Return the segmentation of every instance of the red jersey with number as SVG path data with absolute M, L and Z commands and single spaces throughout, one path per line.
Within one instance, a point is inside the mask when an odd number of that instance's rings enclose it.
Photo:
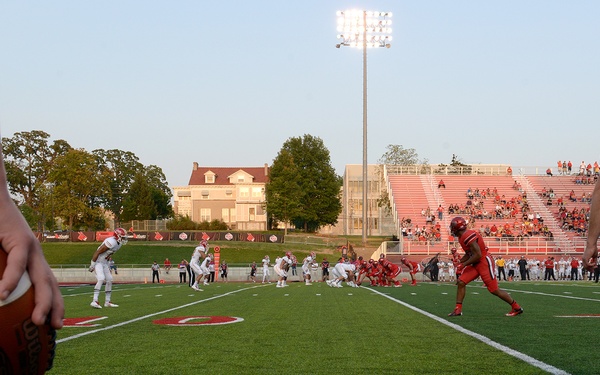
M 471 230 L 466 230 L 459 239 L 459 243 L 464 252 L 469 256 L 473 255 L 471 254 L 470 246 L 473 242 L 477 243 L 481 251 L 481 256 L 484 257 L 488 255 L 488 249 L 484 242 L 483 238 L 478 232 Z

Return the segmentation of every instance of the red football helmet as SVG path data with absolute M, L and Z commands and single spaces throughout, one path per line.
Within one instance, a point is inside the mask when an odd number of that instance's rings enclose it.
M 292 257 L 292 253 L 291 251 L 287 251 L 285 254 L 285 256 L 286 256 L 291 259 Z
M 406 257 L 402 257 L 401 260 L 402 263 L 406 264 L 407 262 L 407 258 Z
M 461 217 L 457 217 L 453 218 L 450 224 L 450 229 L 451 233 L 455 236 L 458 236 L 458 232 L 459 232 L 466 229 L 467 227 L 467 223 L 465 219 Z
M 121 227 L 114 229 L 114 237 L 119 241 L 121 241 L 126 242 L 127 240 L 126 236 L 127 234 L 126 230 L 123 228 L 119 228 Z
M 457 248 L 456 247 L 452 247 L 454 248 L 451 248 L 451 253 L 454 254 L 457 252 Z

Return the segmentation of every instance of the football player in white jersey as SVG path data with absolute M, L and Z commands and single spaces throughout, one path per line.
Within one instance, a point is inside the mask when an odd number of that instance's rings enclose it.
M 278 277 L 278 281 L 276 287 L 280 288 L 288 286 L 286 282 L 287 278 L 287 273 L 292 262 L 292 253 L 288 251 L 284 257 L 280 258 L 279 262 L 274 265 L 274 270 Z
M 263 267 L 263 278 L 262 283 L 268 282 L 269 283 L 270 283 L 269 279 L 270 273 L 269 269 L 270 263 L 270 259 L 268 255 L 265 255 L 265 256 L 262 261 Z
M 316 254 L 313 250 L 308 256 L 304 258 L 302 267 L 303 275 L 305 281 L 305 285 L 312 285 L 311 280 L 311 269 L 313 264 L 315 264 L 316 260 Z
M 348 285 L 352 287 L 359 287 L 354 282 L 354 273 L 356 269 L 355 265 L 350 263 L 342 262 L 338 262 L 334 267 L 331 273 L 333 280 L 328 280 L 327 283 L 329 286 L 334 287 L 341 288 L 342 281 L 346 280 Z
M 208 244 L 206 240 L 202 240 L 199 245 L 195 248 L 190 261 L 190 266 L 196 276 L 194 281 L 191 287 L 196 291 L 202 291 L 202 289 L 198 288 L 198 284 L 200 280 L 200 278 L 204 278 L 204 274 L 201 268 L 201 265 L 207 257 L 208 249 Z
M 103 307 L 98 302 L 100 292 L 103 284 L 105 283 L 105 307 L 117 307 L 119 306 L 111 302 L 112 284 L 113 278 L 109 268 L 109 264 L 107 258 L 119 250 L 123 245 L 127 243 L 126 232 L 123 228 L 115 228 L 113 236 L 106 238 L 93 254 L 89 271 L 95 273 L 97 280 L 97 282 L 94 288 L 93 299 L 90 305 L 91 307 L 99 309 Z
M 200 269 L 202 273 L 202 277 L 200 278 L 198 278 L 198 283 L 199 282 L 201 278 L 204 278 L 203 285 L 209 285 L 210 270 L 209 267 L 214 255 L 210 254 L 207 254 L 200 266 Z

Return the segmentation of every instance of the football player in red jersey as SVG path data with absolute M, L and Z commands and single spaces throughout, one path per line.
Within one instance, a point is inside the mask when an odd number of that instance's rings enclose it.
M 488 249 L 479 233 L 475 231 L 467 229 L 467 224 L 464 218 L 460 217 L 456 217 L 451 220 L 450 229 L 453 235 L 459 238 L 459 242 L 465 254 L 459 261 L 465 266 L 462 273 L 458 280 L 457 287 L 456 305 L 454 311 L 448 316 L 458 316 L 462 315 L 462 306 L 466 291 L 466 285 L 480 276 L 489 292 L 495 295 L 511 305 L 512 309 L 506 316 L 515 316 L 524 312 L 521 306 L 506 292 L 498 287 L 498 283 L 495 273 L 495 262 L 488 253 Z
M 384 254 L 381 254 L 379 261 L 380 265 L 383 267 L 383 271 L 384 277 L 386 281 L 386 285 L 390 285 L 392 284 L 396 287 L 402 287 L 400 281 L 394 279 L 399 276 L 401 272 L 401 268 L 387 259 L 386 259 Z
M 461 257 L 456 248 L 454 246 L 451 250 L 452 257 L 452 261 L 455 267 L 455 271 L 457 279 L 459 278 L 462 273 L 464 266 L 460 261 Z
M 359 256 L 359 257 L 354 263 L 356 267 L 357 273 L 358 273 L 356 277 L 356 283 L 357 285 L 361 285 L 361 283 L 365 276 L 367 271 L 367 265 L 368 263 L 364 260 L 362 256 Z
M 411 286 L 415 286 L 417 284 L 415 276 L 415 274 L 421 270 L 421 266 L 418 262 L 410 261 L 405 257 L 402 257 L 401 260 L 402 264 L 404 264 L 409 269 L 409 273 L 412 279 Z

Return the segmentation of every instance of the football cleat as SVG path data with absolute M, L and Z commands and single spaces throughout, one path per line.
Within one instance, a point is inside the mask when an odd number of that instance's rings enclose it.
M 104 305 L 104 307 L 108 307 L 115 308 L 119 307 L 119 305 L 109 302 L 106 302 Z
M 192 285 L 192 289 L 196 291 L 203 291 L 203 290 L 194 285 Z
M 458 316 L 462 316 L 462 311 L 458 309 L 455 309 L 452 313 L 448 314 L 449 317 Z
M 98 302 L 96 301 L 92 301 L 90 304 L 90 306 L 97 309 L 101 309 L 102 308 Z
M 523 313 L 524 312 L 523 308 L 518 308 L 520 309 L 513 309 L 508 313 L 504 315 L 509 316 L 511 316 L 510 317 L 519 315 Z

